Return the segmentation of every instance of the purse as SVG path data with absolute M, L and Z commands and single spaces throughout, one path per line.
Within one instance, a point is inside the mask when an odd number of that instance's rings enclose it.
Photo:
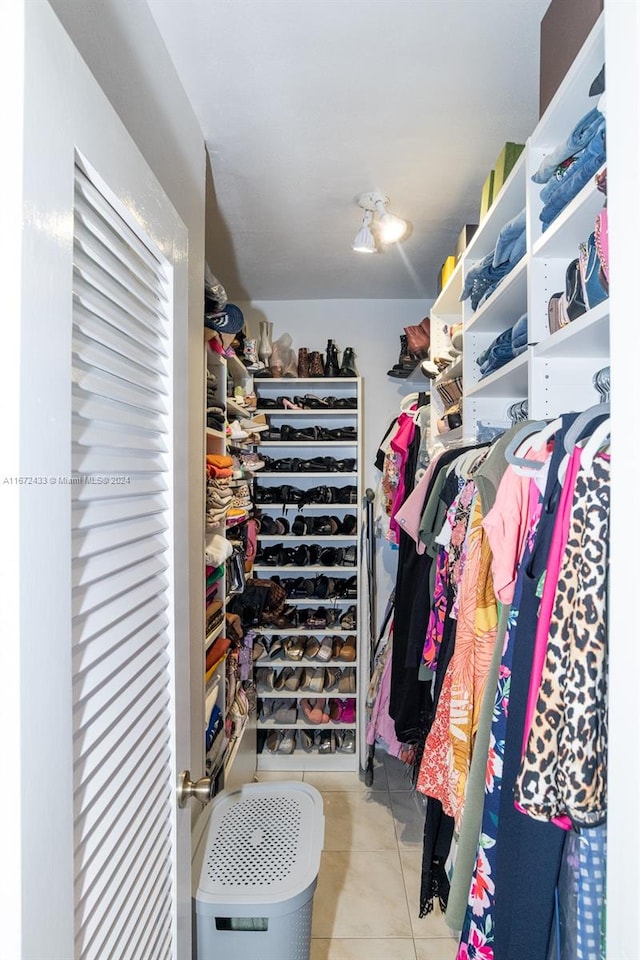
M 550 334 L 553 334 L 563 327 L 569 324 L 570 321 L 566 309 L 566 294 L 563 292 L 554 293 L 549 299 L 548 304 L 548 322 Z
M 600 280 L 600 268 L 601 264 L 596 247 L 594 230 L 590 235 L 587 242 L 579 244 L 579 264 L 585 307 L 590 310 L 608 297 L 608 288 L 604 288 Z
M 585 304 L 579 259 L 577 258 L 571 261 L 567 268 L 565 278 L 565 293 L 566 313 L 570 321 L 573 321 L 586 312 L 587 308 Z

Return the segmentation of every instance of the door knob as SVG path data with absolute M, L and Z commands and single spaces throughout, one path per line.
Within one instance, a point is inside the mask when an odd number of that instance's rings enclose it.
M 213 786 L 213 777 L 203 777 L 195 781 L 190 780 L 190 771 L 186 770 L 180 773 L 178 778 L 177 797 L 179 807 L 183 808 L 191 797 L 200 801 L 203 806 L 207 804 L 211 798 Z

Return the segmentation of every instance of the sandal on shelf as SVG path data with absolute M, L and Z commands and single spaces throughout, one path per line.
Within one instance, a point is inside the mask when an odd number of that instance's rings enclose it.
M 321 645 L 316 637 L 309 637 L 306 642 L 304 653 L 304 659 L 314 659 L 318 653 L 320 649 Z
M 342 644 L 339 651 L 339 659 L 349 662 L 355 661 L 356 657 L 356 635 L 348 635 Z
M 345 723 L 354 723 L 356 718 L 356 702 L 355 698 L 350 698 L 343 701 L 340 701 L 341 705 L 340 722 Z
M 328 722 L 328 716 L 324 715 L 325 698 L 313 699 L 304 698 L 299 701 L 300 708 L 303 714 L 304 719 L 309 723 L 316 725 Z
M 286 658 L 296 661 L 302 659 L 305 649 L 305 645 L 304 638 L 300 636 L 296 637 L 285 637 L 283 643 L 283 649 Z
M 272 638 L 269 648 L 269 658 L 273 659 L 280 656 L 283 652 L 283 637 L 276 636 Z
M 307 753 L 311 752 L 315 743 L 315 733 L 304 729 L 297 730 L 299 746 Z
M 335 752 L 336 746 L 335 735 L 335 731 L 330 730 L 320 732 L 318 750 L 318 754 L 326 754 Z
M 357 620 L 357 609 L 355 605 L 351 605 L 347 610 L 340 618 L 340 624 L 342 629 L 347 630 L 353 630 L 356 628 Z
M 340 731 L 335 731 L 336 735 L 340 734 L 340 742 L 337 748 L 340 752 L 347 753 L 355 753 L 355 731 L 350 729 L 346 730 Z
M 355 545 L 353 545 L 346 548 L 343 552 L 342 562 L 344 565 L 348 565 L 355 566 L 357 559 L 357 549 Z
M 314 395 L 305 395 L 302 399 L 305 409 L 329 409 L 330 406 L 326 398 L 321 398 Z
M 274 689 L 274 683 L 273 672 L 272 668 L 260 667 L 255 670 L 256 688 L 258 692 L 268 692 Z
M 304 672 L 302 668 L 297 668 L 287 667 L 282 672 L 283 680 L 283 684 L 286 689 L 292 692 L 297 691 L 301 684 Z
M 252 659 L 255 661 L 266 656 L 269 646 L 267 638 L 260 634 L 256 634 L 253 639 L 252 646 Z
M 332 656 L 332 637 L 327 635 L 323 637 L 315 659 L 325 662 L 328 662 Z
M 277 753 L 282 754 L 291 754 L 294 752 L 296 743 L 296 731 L 291 729 L 281 731 L 281 737 L 277 749 Z
M 325 673 L 324 668 L 317 668 L 309 671 L 306 680 L 306 689 L 313 693 L 321 693 L 324 688 Z
M 305 627 L 309 627 L 311 629 L 324 629 L 327 625 L 327 609 L 321 606 L 316 610 L 312 610 L 308 611 L 305 623 Z
M 355 693 L 356 691 L 356 678 L 355 669 L 351 668 L 348 668 L 341 672 L 341 673 L 337 686 L 339 692 L 344 694 Z
M 343 674 L 341 670 L 334 667 L 327 667 L 325 670 L 325 675 L 324 692 L 330 692 L 337 688 L 341 692 L 355 692 L 355 684 L 353 690 L 348 690 L 342 691 L 340 684 L 342 682 Z
M 332 641 L 332 655 L 334 659 L 339 659 L 340 651 L 344 642 L 344 638 L 339 636 L 334 635 L 331 639 Z
M 273 754 L 278 752 L 278 748 L 282 737 L 282 731 L 278 730 L 273 730 L 268 733 L 265 744 L 265 746 L 268 752 Z
M 297 717 L 296 700 L 284 699 L 286 700 L 276 701 L 277 705 L 274 705 L 273 715 L 276 722 L 283 724 L 295 724 Z

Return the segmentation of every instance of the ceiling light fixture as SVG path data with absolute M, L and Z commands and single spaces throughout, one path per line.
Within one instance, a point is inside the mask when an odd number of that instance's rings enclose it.
M 354 240 L 351 248 L 356 252 L 371 253 L 376 253 L 376 242 L 370 228 L 373 217 L 372 211 L 367 211 L 364 216 L 361 228 Z
M 377 192 L 368 192 L 356 197 L 356 203 L 366 211 L 362 226 L 352 245 L 352 249 L 359 252 L 377 252 L 380 244 L 386 244 L 399 241 L 406 233 L 408 225 L 404 220 L 387 211 L 386 207 L 389 203 L 389 198 Z M 375 236 L 371 228 L 375 229 Z M 378 219 L 373 219 L 376 214 Z

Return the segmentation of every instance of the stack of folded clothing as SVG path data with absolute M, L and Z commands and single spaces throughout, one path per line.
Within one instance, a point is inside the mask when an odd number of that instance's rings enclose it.
M 602 96 L 598 104 L 580 119 L 567 139 L 557 145 L 550 155 L 545 158 L 532 178 L 535 183 L 544 185 L 540 197 L 544 205 L 539 215 L 543 233 L 582 188 L 597 172 L 606 161 L 605 117 L 603 111 L 604 105 Z
M 467 272 L 460 300 L 470 299 L 474 311 L 488 299 L 502 280 L 516 265 L 526 253 L 526 213 L 524 209 L 501 228 L 495 248 Z
M 481 379 L 496 371 L 515 357 L 526 350 L 527 344 L 527 315 L 525 312 L 513 326 L 499 334 L 485 350 L 477 357 L 476 362 L 480 366 Z

